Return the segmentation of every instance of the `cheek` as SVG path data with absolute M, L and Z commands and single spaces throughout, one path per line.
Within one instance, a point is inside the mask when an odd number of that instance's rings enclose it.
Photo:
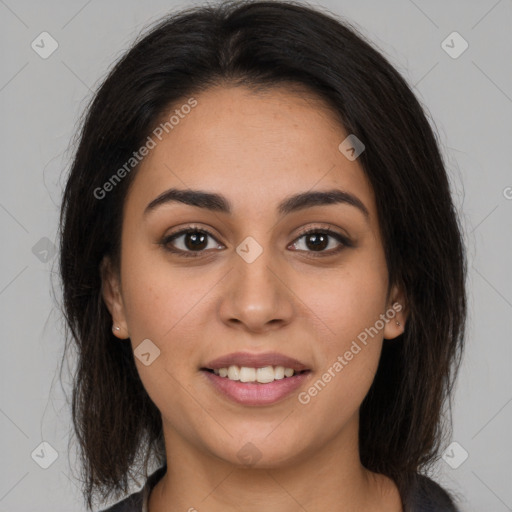
M 316 318 L 317 327 L 322 336 L 318 339 L 329 339 L 328 346 L 342 349 L 344 345 L 366 329 L 374 325 L 381 314 L 385 312 L 388 281 L 386 266 L 382 259 L 366 258 L 364 254 L 354 252 L 354 257 L 327 274 L 307 275 L 301 277 L 297 284 L 297 296 L 308 298 L 304 301 L 310 309 L 309 318 Z
M 370 293 L 375 288 L 363 286 L 360 280 L 354 288 L 347 287 L 342 291 L 322 296 L 325 308 L 323 320 L 335 334 L 329 331 L 327 335 L 317 337 L 317 354 L 321 363 L 309 386 L 298 397 L 299 408 L 303 408 L 304 417 L 309 429 L 314 432 L 321 432 L 325 440 L 334 435 L 356 414 L 369 390 L 376 374 L 381 353 L 383 334 L 381 330 L 376 333 L 372 330 L 383 311 L 383 302 Z
M 196 364 L 201 342 L 197 333 L 203 331 L 196 321 L 204 321 L 205 300 L 201 300 L 209 286 L 207 280 L 191 279 L 190 275 L 182 270 L 172 271 L 171 266 L 160 257 L 139 257 L 135 251 L 126 255 L 124 262 L 123 291 L 127 323 L 133 350 L 137 356 L 137 348 L 144 340 L 149 339 L 153 345 L 149 345 L 149 352 L 153 351 L 159 355 L 147 366 L 135 356 L 135 361 L 140 378 L 148 394 L 162 413 L 173 418 L 175 423 L 185 420 L 175 411 L 181 411 L 185 402 L 190 401 L 190 396 L 184 388 L 182 383 Z
M 200 335 L 208 331 L 208 323 L 213 317 L 206 311 L 210 307 L 208 291 L 219 281 L 219 276 L 212 272 L 201 272 L 196 268 L 175 268 L 157 249 L 149 251 L 143 247 L 137 251 L 134 244 L 134 250 L 126 253 L 122 265 L 123 296 L 127 323 L 134 352 L 142 341 L 148 339 L 158 348 L 159 355 L 149 367 L 135 359 L 142 380 L 149 394 L 154 397 L 167 389 L 172 401 L 180 395 L 180 387 L 178 381 L 190 377 L 190 370 L 194 372 L 199 365 L 198 355 L 204 351 L 204 337 Z
M 159 248 L 136 247 L 134 243 L 133 249 L 125 251 L 122 269 L 123 294 L 126 316 L 131 338 L 135 340 L 147 338 L 153 339 L 159 343 L 166 343 L 168 339 L 172 338 L 172 334 L 185 328 L 190 322 L 190 317 L 196 307 L 201 308 L 201 299 L 208 287 L 208 278 L 201 280 L 194 277 L 194 269 L 174 268 L 166 259 Z
M 364 255 L 358 255 L 357 262 L 340 268 L 323 281 L 302 279 L 301 290 L 298 295 L 308 297 L 307 304 L 311 311 L 308 318 L 316 318 L 316 351 L 319 358 L 319 367 L 317 377 L 299 403 L 317 410 L 320 417 L 332 408 L 340 411 L 345 419 L 355 413 L 368 391 L 376 373 L 381 353 L 384 321 L 380 317 L 386 311 L 387 277 L 387 268 L 383 258 L 364 258 Z M 309 415 L 315 421 L 316 415 Z

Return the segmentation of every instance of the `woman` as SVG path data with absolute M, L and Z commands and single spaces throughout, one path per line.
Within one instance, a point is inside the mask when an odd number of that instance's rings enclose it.
M 64 195 L 61 214 L 61 271 L 69 336 L 79 350 L 73 397 L 73 420 L 80 447 L 87 505 L 92 510 L 92 497 L 123 499 L 108 511 L 174 512 L 179 510 L 376 511 L 457 510 L 447 491 L 424 475 L 446 441 L 443 418 L 462 353 L 466 310 L 464 249 L 442 157 L 424 111 L 400 74 L 349 24 L 301 3 L 280 2 L 232 2 L 189 9 L 165 18 L 126 53 L 101 86 L 87 112 Z M 145 488 L 126 497 L 131 478 L 144 474 Z M 160 469 L 148 476 L 151 457 Z

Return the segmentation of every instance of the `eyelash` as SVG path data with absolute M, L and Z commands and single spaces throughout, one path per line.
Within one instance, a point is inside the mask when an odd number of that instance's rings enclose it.
M 207 235 L 216 241 L 215 236 L 207 230 L 192 225 L 188 227 L 165 236 L 159 244 L 167 251 L 183 257 L 201 257 L 206 250 L 196 251 L 185 251 L 173 248 L 168 244 L 183 235 L 191 233 L 198 233 Z M 342 244 L 339 248 L 328 251 L 321 251 L 315 254 L 315 251 L 304 251 L 313 253 L 315 257 L 321 257 L 330 256 L 339 253 L 346 247 L 353 247 L 353 243 L 346 237 L 328 228 L 313 227 L 305 230 L 300 233 L 293 243 L 312 233 L 328 235 L 334 238 Z

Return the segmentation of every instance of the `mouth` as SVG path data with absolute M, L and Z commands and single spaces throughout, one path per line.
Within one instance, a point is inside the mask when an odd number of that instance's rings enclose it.
M 274 366 L 270 365 L 258 368 L 234 365 L 225 367 L 211 368 L 204 367 L 199 370 L 218 376 L 219 378 L 246 384 L 257 384 L 262 385 L 271 383 L 277 381 L 293 378 L 301 375 L 311 373 L 310 369 L 298 370 L 280 365 Z
M 203 366 L 199 368 L 201 374 L 205 377 L 206 381 L 219 396 L 246 406 L 261 406 L 270 405 L 280 401 L 289 396 L 300 387 L 307 384 L 311 377 L 313 370 L 297 359 L 276 352 L 254 353 L 245 351 L 227 354 L 208 362 Z
M 280 366 L 269 366 L 257 368 L 253 367 L 240 367 L 235 364 L 228 367 L 214 368 L 203 367 L 200 373 L 204 376 L 207 383 L 219 397 L 243 406 L 271 406 L 298 392 L 299 388 L 307 386 L 313 373 L 310 369 L 298 370 Z
M 214 359 L 199 369 L 206 381 L 220 398 L 246 406 L 268 406 L 281 401 L 290 396 L 301 387 L 307 385 L 313 373 L 312 369 L 296 359 L 274 352 L 255 354 L 247 352 L 238 352 Z

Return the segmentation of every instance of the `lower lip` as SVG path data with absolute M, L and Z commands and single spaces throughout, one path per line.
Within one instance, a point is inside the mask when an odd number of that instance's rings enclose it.
M 226 377 L 221 377 L 211 372 L 202 370 L 212 385 L 219 391 L 234 401 L 241 404 L 251 406 L 268 405 L 273 404 L 285 398 L 299 388 L 309 377 L 311 373 L 310 371 L 264 384 L 256 383 L 245 383 L 238 381 L 233 381 Z

